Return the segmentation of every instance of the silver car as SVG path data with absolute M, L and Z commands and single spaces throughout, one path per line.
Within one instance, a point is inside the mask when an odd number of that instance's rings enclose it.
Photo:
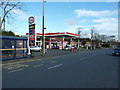
M 42 47 L 40 46 L 31 46 L 30 50 L 33 51 L 41 51 Z
M 68 46 L 63 49 L 68 50 L 70 50 L 75 47 L 69 46 Z

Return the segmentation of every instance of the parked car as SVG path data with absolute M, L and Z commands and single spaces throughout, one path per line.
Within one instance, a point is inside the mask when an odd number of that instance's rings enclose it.
M 55 46 L 54 49 L 59 49 L 59 46 Z
M 113 50 L 112 54 L 113 56 L 116 55 L 120 56 L 120 48 L 117 48 Z
M 40 46 L 31 46 L 30 50 L 33 51 L 41 51 L 42 47 Z
M 67 46 L 63 49 L 66 50 L 70 50 L 75 47 L 70 46 Z
M 56 47 L 52 46 L 51 45 L 51 49 L 54 49 Z

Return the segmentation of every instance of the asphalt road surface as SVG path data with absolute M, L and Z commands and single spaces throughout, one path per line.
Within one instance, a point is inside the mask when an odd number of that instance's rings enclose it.
M 113 50 L 107 49 L 103 49 L 101 50 L 95 50 L 87 51 L 87 50 L 81 53 L 76 53 L 68 55 L 60 56 L 42 60 L 37 59 L 36 61 L 32 61 L 28 62 L 17 63 L 5 65 L 3 67 L 3 75 L 2 73 L 3 80 L 3 84 L 2 82 L 3 88 L 118 88 L 118 58 L 120 58 L 120 57 L 111 55 L 112 51 Z

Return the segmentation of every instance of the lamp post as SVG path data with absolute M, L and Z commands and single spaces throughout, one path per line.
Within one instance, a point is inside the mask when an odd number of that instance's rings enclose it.
M 0 19 L 0 32 L 1 30 L 1 26 L 2 28 L 1 21 L 1 16 Z
M 47 29 L 45 28 L 44 27 L 44 3 L 47 2 L 43 0 L 42 15 L 42 56 L 44 56 L 45 52 L 45 38 L 44 33 L 44 29 Z

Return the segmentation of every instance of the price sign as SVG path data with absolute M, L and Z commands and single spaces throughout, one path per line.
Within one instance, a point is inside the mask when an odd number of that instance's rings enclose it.
M 32 16 L 28 18 L 29 28 L 29 39 L 30 45 L 35 45 L 35 20 L 34 16 Z

